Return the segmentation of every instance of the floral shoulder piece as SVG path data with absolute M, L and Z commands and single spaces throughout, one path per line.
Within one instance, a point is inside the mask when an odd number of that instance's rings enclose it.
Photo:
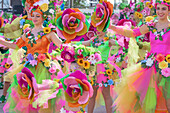
M 155 28 L 156 20 L 156 18 L 152 16 L 149 16 L 145 18 L 145 23 L 148 27 L 150 32 L 151 30 L 152 34 L 153 32 L 156 37 L 155 36 L 155 40 L 160 39 L 158 40 L 163 41 L 163 37 L 162 36 L 169 31 L 170 31 L 170 24 L 169 27 L 167 29 L 163 29 L 160 31 L 157 30 L 157 28 Z

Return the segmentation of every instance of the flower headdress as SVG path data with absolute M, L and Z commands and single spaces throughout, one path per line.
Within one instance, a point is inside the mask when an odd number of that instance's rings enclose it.
M 101 3 L 97 4 L 97 5 L 94 12 L 93 13 L 91 18 L 91 22 L 94 27 L 96 27 L 99 32 L 101 32 L 101 31 L 105 32 L 109 26 L 110 22 L 110 17 L 112 16 L 113 10 L 113 4 L 109 3 L 111 2 L 104 1 L 100 4 Z
M 155 8 L 157 8 L 157 4 L 163 4 L 169 7 L 169 11 L 170 9 L 170 0 L 151 0 L 151 3 L 155 3 Z
M 45 14 L 48 10 L 49 5 L 48 7 L 49 3 L 49 1 L 47 0 L 41 0 L 39 1 L 34 3 L 32 7 L 30 9 L 30 13 L 35 12 L 37 12 L 43 15 L 44 19 L 45 18 Z
M 22 0 L 22 4 L 23 2 L 25 6 L 25 2 L 29 3 L 31 7 L 32 5 L 33 7 L 33 4 L 40 1 L 41 0 Z

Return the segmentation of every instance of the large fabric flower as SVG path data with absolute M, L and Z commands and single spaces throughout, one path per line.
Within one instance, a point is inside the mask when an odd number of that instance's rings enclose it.
M 89 24 L 87 20 L 86 19 L 85 15 L 81 12 L 80 11 L 79 9 L 75 8 L 69 9 L 71 8 L 64 10 L 64 12 L 57 15 L 59 16 L 56 16 L 57 32 L 58 36 L 63 39 L 67 39 L 66 40 L 67 43 L 74 39 L 78 36 L 81 36 L 87 33 L 89 26 Z
M 68 103 L 69 107 L 77 107 L 86 105 L 88 102 L 90 97 L 92 97 L 93 93 L 93 89 L 91 85 L 88 81 L 87 78 L 81 71 L 78 70 L 73 73 L 61 79 L 61 81 L 65 90 L 65 98 Z
M 29 99 L 31 103 L 32 102 L 33 102 L 35 94 L 36 92 L 36 95 L 39 91 L 38 90 L 38 86 L 36 82 L 36 78 L 35 80 L 34 76 L 28 68 L 24 67 L 21 72 L 22 73 L 18 73 L 17 75 L 18 85 L 18 92 L 22 98 Z
M 70 47 L 67 46 L 63 49 L 65 50 L 61 52 L 61 58 L 65 59 L 64 60 L 68 62 L 72 62 L 75 61 L 74 54 L 75 56 L 74 48 L 70 46 Z
M 113 12 L 113 4 L 112 4 L 109 2 L 103 1 L 102 4 L 97 4 L 96 9 L 95 7 L 95 12 L 93 14 L 91 18 L 91 22 L 94 27 L 96 27 L 99 32 L 103 31 L 105 32 L 109 26 L 110 22 L 110 18 Z

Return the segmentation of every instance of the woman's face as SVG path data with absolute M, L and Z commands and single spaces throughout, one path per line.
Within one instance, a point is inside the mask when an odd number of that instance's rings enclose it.
M 31 17 L 34 24 L 35 25 L 39 25 L 43 24 L 44 19 L 43 18 L 41 14 L 37 12 L 32 12 Z
M 30 4 L 26 2 L 25 3 L 25 9 L 28 13 L 29 12 Z
M 156 13 L 159 19 L 162 20 L 167 19 L 169 13 L 168 6 L 167 6 L 163 4 L 158 4 L 157 6 Z

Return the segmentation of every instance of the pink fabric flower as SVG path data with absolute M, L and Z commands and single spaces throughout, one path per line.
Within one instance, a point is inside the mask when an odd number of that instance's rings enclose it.
M 52 66 L 49 70 L 49 72 L 53 74 L 54 73 L 55 73 L 57 68 L 54 66 Z
M 74 55 L 75 55 L 74 48 L 73 47 L 69 47 L 67 46 L 63 49 L 65 50 L 61 52 L 61 59 L 62 57 L 65 61 L 70 62 L 74 61 L 75 60 Z
M 90 97 L 92 97 L 93 93 L 93 89 L 90 83 L 88 82 L 87 77 L 80 71 L 78 70 L 76 71 L 68 76 L 68 77 L 64 79 L 63 83 L 66 87 L 66 91 L 65 95 L 66 101 L 67 101 L 69 106 L 72 107 L 76 107 L 87 104 Z
M 21 72 L 22 73 L 18 73 L 17 76 L 18 83 L 20 88 L 18 88 L 18 92 L 19 91 L 21 96 L 25 97 L 25 99 L 35 100 L 34 99 L 35 94 L 34 96 L 35 92 L 36 94 L 39 93 L 38 86 L 36 82 L 36 78 L 35 80 L 34 76 L 28 68 L 24 67 Z M 30 88 L 27 87 L 29 86 Z M 30 95 L 27 95 L 28 94 Z
M 166 77 L 170 77 L 170 68 L 166 68 L 161 70 L 162 75 Z
M 83 49 L 79 49 L 78 52 L 79 55 L 81 55 L 83 51 Z
M 37 60 L 31 60 L 29 61 L 32 66 L 38 65 L 37 64 Z
M 44 61 L 46 59 L 46 55 L 44 54 L 40 54 L 39 53 L 38 58 L 40 61 Z

